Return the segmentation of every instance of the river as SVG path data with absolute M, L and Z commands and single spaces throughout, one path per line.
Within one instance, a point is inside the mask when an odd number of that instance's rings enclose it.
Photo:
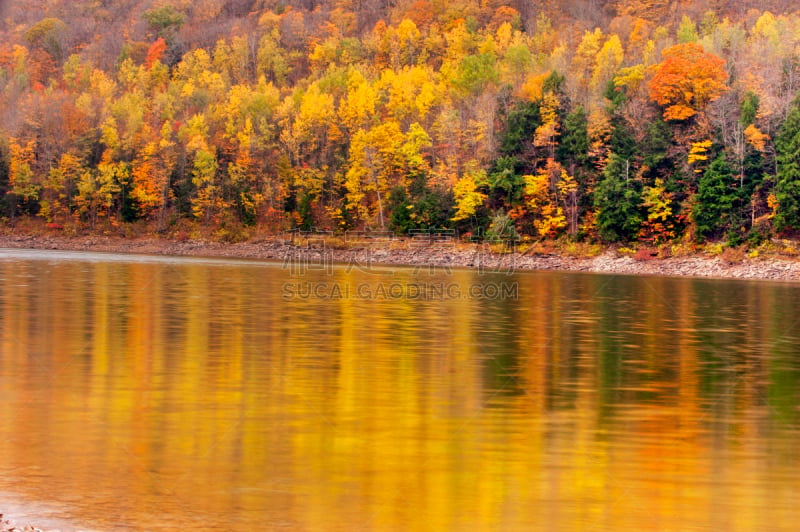
M 800 503 L 800 284 L 534 272 L 523 273 L 377 266 L 372 264 L 284 263 L 0 249 L 0 509 L 39 522 L 91 530 L 562 530 L 797 530 Z

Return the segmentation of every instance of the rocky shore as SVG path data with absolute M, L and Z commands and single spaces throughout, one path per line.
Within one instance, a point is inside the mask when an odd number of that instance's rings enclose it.
M 496 248 L 453 241 L 385 240 L 368 240 L 343 242 L 339 239 L 316 237 L 301 238 L 279 237 L 242 243 L 224 243 L 195 240 L 182 241 L 156 238 L 129 239 L 110 236 L 80 236 L 0 234 L 0 248 L 60 250 L 145 254 L 154 255 L 238 258 L 277 261 L 295 261 L 317 264 L 321 262 L 347 264 L 359 268 L 381 265 L 400 265 L 433 268 L 481 268 L 487 271 L 574 271 L 634 275 L 650 275 L 800 281 L 800 262 L 782 257 L 751 258 L 741 257 L 735 261 L 726 260 L 720 256 L 696 255 L 662 258 L 651 257 L 639 258 L 610 249 L 591 257 L 576 257 L 550 253 L 512 252 L 498 253 Z
M 13 520 L 7 518 L 0 512 L 0 532 L 44 532 L 43 529 L 37 528 L 33 526 L 29 525 L 16 524 Z M 46 531 L 49 532 L 58 532 L 56 531 Z

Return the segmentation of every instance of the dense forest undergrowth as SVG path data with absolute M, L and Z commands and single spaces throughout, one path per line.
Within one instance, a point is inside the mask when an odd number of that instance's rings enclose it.
M 0 213 L 4 227 L 47 227 L 56 232 L 112 231 L 121 234 L 202 234 L 229 241 L 293 229 L 329 231 L 384 230 L 402 234 L 421 229 L 452 229 L 468 238 L 487 236 L 537 241 L 631 243 L 663 249 L 707 243 L 757 247 L 780 237 L 794 237 L 800 226 L 800 14 L 790 2 L 654 2 L 647 0 L 544 2 L 475 0 L 357 1 L 52 1 L 3 3 L 0 7 Z

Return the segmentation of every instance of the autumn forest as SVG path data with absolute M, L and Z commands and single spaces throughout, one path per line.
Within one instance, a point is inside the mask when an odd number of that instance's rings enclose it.
M 450 228 L 462 235 L 500 234 L 535 238 L 660 244 L 680 239 L 755 245 L 775 235 L 793 236 L 800 228 L 800 12 L 789 1 L 737 2 L 722 0 L 577 0 L 534 2 L 517 0 L 79 0 L 0 3 L 0 218 L 6 223 L 33 218 L 54 227 L 104 228 L 132 224 L 157 232 L 181 222 L 219 228 L 261 227 L 271 230 L 386 230 L 401 234 L 420 229 Z

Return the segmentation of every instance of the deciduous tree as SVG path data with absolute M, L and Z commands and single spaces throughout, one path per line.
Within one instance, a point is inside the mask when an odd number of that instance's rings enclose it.
M 669 120 L 685 120 L 703 111 L 708 103 L 718 98 L 727 88 L 728 75 L 724 68 L 725 64 L 724 60 L 713 54 L 706 52 L 700 44 L 689 42 L 669 47 L 662 52 L 663 61 L 656 66 L 655 73 L 650 83 L 650 98 L 664 107 L 664 119 Z
M 454 194 L 456 202 L 456 212 L 452 219 L 454 221 L 466 220 L 475 215 L 477 208 L 485 202 L 487 198 L 486 194 L 479 192 L 475 176 L 471 174 L 466 174 L 457 181 L 454 187 Z

